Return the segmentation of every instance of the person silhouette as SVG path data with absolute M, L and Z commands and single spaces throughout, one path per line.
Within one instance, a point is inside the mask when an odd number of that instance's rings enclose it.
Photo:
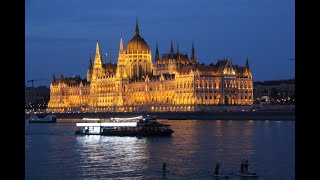
M 249 163 L 247 159 L 244 163 L 245 172 L 248 172 L 248 169 Z
M 221 166 L 221 165 L 222 164 L 217 162 L 215 168 L 214 174 L 217 175 L 219 175 L 219 170 Z
M 245 163 L 244 159 L 241 163 L 241 165 L 240 172 L 244 172 Z
M 162 171 L 165 172 L 166 170 L 166 162 L 163 162 L 162 165 Z

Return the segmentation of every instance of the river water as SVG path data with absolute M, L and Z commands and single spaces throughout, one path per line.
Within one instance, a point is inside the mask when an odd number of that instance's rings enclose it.
M 129 179 L 214 179 L 210 174 L 214 169 L 216 162 L 222 162 L 220 173 L 227 173 L 239 171 L 242 159 L 249 159 L 249 171 L 257 173 L 260 179 L 269 180 L 295 180 L 295 121 L 280 121 L 226 120 L 158 120 L 162 123 L 170 124 L 174 132 L 171 137 L 152 137 L 144 138 L 130 137 L 86 136 L 78 136 L 73 133 L 76 129 L 75 122 L 61 122 L 49 124 L 26 124 L 25 129 L 25 179 L 31 180 L 54 179 Z M 167 169 L 170 173 L 163 174 L 161 168 L 164 160 L 167 164 Z M 239 177 L 231 174 L 229 179 L 242 179 Z

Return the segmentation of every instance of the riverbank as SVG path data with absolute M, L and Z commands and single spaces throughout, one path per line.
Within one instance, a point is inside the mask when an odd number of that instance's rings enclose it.
M 257 111 L 253 112 L 253 111 L 248 112 L 244 111 L 245 112 L 174 112 L 152 113 L 148 113 L 147 114 L 158 117 L 156 119 L 180 120 L 295 120 L 295 111 Z M 57 117 L 57 119 L 64 119 L 64 121 L 70 119 L 70 121 L 78 119 L 81 119 L 85 117 L 94 118 L 98 118 L 121 117 L 126 117 L 144 115 L 147 113 L 116 113 L 105 112 L 103 113 L 54 113 Z M 44 116 L 48 114 L 40 114 Z

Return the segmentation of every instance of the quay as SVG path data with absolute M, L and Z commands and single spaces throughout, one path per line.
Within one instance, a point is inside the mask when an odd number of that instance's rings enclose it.
M 140 116 L 138 115 L 147 114 L 158 117 L 156 119 L 179 120 L 295 120 L 295 111 L 254 111 L 234 112 L 229 112 L 160 112 L 150 112 L 146 113 L 136 112 L 128 112 L 124 113 L 114 112 L 108 112 L 86 113 L 43 113 L 43 115 L 52 114 L 56 115 L 57 119 L 81 119 L 86 117 L 95 118 L 121 117 Z

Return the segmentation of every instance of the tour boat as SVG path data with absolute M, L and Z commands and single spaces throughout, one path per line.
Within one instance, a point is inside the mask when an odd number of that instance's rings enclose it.
M 79 129 L 74 134 L 87 135 L 97 135 L 118 136 L 170 136 L 174 132 L 169 125 L 160 123 L 156 121 L 154 117 L 149 116 L 145 117 L 141 116 L 135 116 L 137 117 L 117 118 L 82 118 L 86 122 L 76 123 L 76 125 Z
M 27 122 L 30 123 L 55 123 L 57 119 L 55 115 L 48 115 L 43 118 L 40 118 L 34 114 L 32 114 L 28 119 L 27 117 Z

